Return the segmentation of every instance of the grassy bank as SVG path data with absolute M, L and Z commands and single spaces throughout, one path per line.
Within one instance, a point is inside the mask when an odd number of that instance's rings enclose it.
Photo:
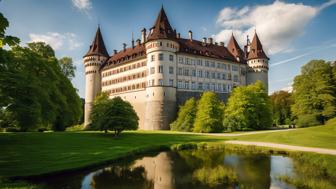
M 278 143 L 285 144 L 301 146 L 323 148 L 336 149 L 336 123 L 330 123 L 327 125 L 319 126 L 307 128 L 301 128 L 296 130 L 285 132 L 276 132 L 264 134 L 246 135 L 245 136 L 233 137 L 231 139 L 243 140 L 247 141 L 268 142 Z
M 171 132 L 125 132 L 120 137 L 116 138 L 110 134 L 83 132 L 75 133 L 67 132 L 61 133 L 4 133 L 0 134 L 0 148 L 3 152 L 0 157 L 0 177 L 11 177 L 37 175 L 71 169 L 79 168 L 94 164 L 101 163 L 114 159 L 127 156 L 133 153 L 157 149 L 161 147 L 168 147 L 172 144 L 195 141 L 218 141 L 223 139 L 220 137 L 178 134 Z

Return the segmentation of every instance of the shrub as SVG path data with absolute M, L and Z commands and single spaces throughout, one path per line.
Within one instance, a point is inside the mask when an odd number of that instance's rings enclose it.
M 317 119 L 317 116 L 313 114 L 309 114 L 305 115 L 301 115 L 298 119 L 296 123 L 297 126 L 300 127 L 306 127 L 319 125 L 323 124 Z

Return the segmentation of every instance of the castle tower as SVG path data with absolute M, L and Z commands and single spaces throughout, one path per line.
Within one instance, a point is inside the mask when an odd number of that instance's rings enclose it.
M 179 45 L 176 39 L 176 33 L 172 28 L 169 22 L 163 7 L 162 7 L 154 25 L 150 30 L 148 37 L 144 42 L 146 47 L 148 76 L 147 77 L 146 97 L 145 130 L 156 130 L 169 129 L 169 125 L 175 117 L 176 111 L 176 74 L 177 60 L 176 53 L 179 49 Z
M 109 56 L 104 44 L 104 42 L 100 31 L 100 27 L 98 25 L 98 28 L 95 37 L 89 50 L 85 55 L 83 58 L 84 58 L 85 73 L 86 80 L 85 97 L 85 107 L 84 122 L 84 126 L 87 127 L 90 123 L 90 114 L 92 110 L 94 100 L 97 94 L 101 92 L 101 77 L 100 68 L 103 63 L 107 60 Z
M 247 80 L 247 84 L 251 84 L 256 82 L 258 80 L 262 81 L 266 87 L 266 91 L 268 91 L 268 68 L 269 70 L 268 63 L 269 59 L 265 53 L 262 46 L 257 34 L 256 32 L 253 38 L 252 43 L 249 44 L 249 40 L 245 48 L 247 53 L 247 61 L 248 67 Z
M 245 84 L 246 84 L 246 66 L 245 68 L 246 63 L 246 59 L 244 53 L 244 52 L 240 47 L 237 41 L 232 32 L 232 34 L 227 47 L 228 51 L 234 56 L 237 62 L 241 63 L 240 67 L 240 71 L 241 70 L 239 74 L 241 75 L 240 79 L 240 83 Z

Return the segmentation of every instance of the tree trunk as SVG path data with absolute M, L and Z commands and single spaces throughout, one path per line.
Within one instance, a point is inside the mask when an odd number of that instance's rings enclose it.
M 107 128 L 106 130 L 105 128 L 104 133 L 108 133 Z

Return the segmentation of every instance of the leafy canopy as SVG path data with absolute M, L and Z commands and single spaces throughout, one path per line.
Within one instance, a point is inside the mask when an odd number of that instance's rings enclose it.
M 187 131 L 189 132 L 193 130 L 193 127 L 197 109 L 197 101 L 194 99 L 196 98 L 191 98 L 187 100 L 184 105 L 180 106 L 177 119 L 169 126 L 171 126 L 171 130 L 182 131 Z
M 116 97 L 109 100 L 107 93 L 103 93 L 97 97 L 94 103 L 93 109 L 91 115 L 91 120 L 90 129 L 95 130 L 102 130 L 106 132 L 109 130 L 113 130 L 116 136 L 120 134 L 124 130 L 136 130 L 138 127 L 138 121 L 139 119 L 131 104 L 127 101 L 123 101 L 120 97 Z

